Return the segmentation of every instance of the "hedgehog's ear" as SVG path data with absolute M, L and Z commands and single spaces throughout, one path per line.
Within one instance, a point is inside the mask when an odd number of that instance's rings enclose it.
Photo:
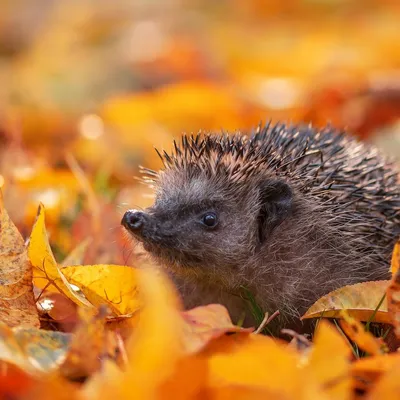
M 260 242 L 263 242 L 275 227 L 279 225 L 287 216 L 290 212 L 292 208 L 293 193 L 290 187 L 286 182 L 279 180 L 266 180 L 260 184 L 259 190 L 260 196 L 260 203 L 261 205 L 258 218 L 258 225 Z

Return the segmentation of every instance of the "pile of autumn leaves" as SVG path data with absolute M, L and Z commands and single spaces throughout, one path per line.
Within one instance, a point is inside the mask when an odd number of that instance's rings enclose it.
M 396 333 L 400 332 L 400 277 L 398 269 L 398 246 L 395 251 L 392 264 L 393 281 L 374 282 L 346 287 L 324 297 L 308 310 L 307 317 L 342 317 L 337 327 L 320 318 L 312 343 L 297 335 L 289 344 L 233 325 L 225 308 L 219 305 L 212 305 L 182 312 L 174 288 L 162 273 L 149 267 L 141 269 L 116 265 L 71 266 L 58 264 L 51 251 L 46 233 L 44 209 L 41 205 L 27 246 L 6 212 L 0 198 L 0 398 L 27 399 L 90 399 L 269 399 L 348 399 L 358 397 L 373 399 L 397 399 L 400 391 L 400 352 L 389 353 L 382 338 L 373 337 L 358 320 L 374 320 L 392 324 Z M 80 321 L 73 334 L 40 329 L 39 316 L 45 303 L 41 299 L 42 293 L 60 292 L 79 306 Z M 366 356 L 360 359 L 355 349 L 365 352 Z

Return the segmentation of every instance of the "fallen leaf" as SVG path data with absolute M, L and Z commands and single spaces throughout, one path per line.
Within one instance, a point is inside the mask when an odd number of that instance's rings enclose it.
M 146 267 L 138 273 L 138 284 L 140 288 L 144 306 L 140 313 L 138 324 L 126 345 L 126 350 L 129 361 L 125 368 L 125 374 L 118 374 L 102 381 L 101 390 L 97 389 L 102 395 L 101 399 L 108 399 L 112 397 L 120 399 L 127 399 L 136 398 L 140 399 L 155 398 L 160 386 L 165 383 L 174 376 L 178 364 L 184 354 L 184 348 L 182 344 L 182 319 L 180 315 L 180 306 L 177 295 L 172 285 L 161 272 Z M 192 383 L 197 386 L 196 381 Z
M 212 389 L 207 388 L 202 394 L 201 398 L 210 398 L 214 400 L 229 400 L 233 399 L 238 400 L 262 400 L 266 399 L 283 400 L 290 399 L 284 394 L 280 395 L 275 392 L 269 390 L 265 388 L 244 386 L 238 385 L 232 385 L 225 387 L 212 388 Z
M 372 357 L 361 358 L 351 364 L 351 374 L 353 382 L 353 387 L 363 390 L 369 390 L 383 374 L 392 369 L 400 363 L 400 353 L 391 353 L 389 354 L 379 355 Z
M 157 389 L 157 399 L 167 399 L 182 400 L 200 398 L 204 398 L 202 394 L 206 385 L 208 377 L 208 370 L 206 361 L 194 355 L 182 359 L 177 362 L 174 373 L 164 382 L 159 385 Z
M 32 280 L 32 268 L 28 258 L 27 251 L 22 237 L 17 229 L 9 217 L 7 212 L 4 207 L 2 194 L 0 189 L 0 321 L 7 323 L 10 326 L 24 326 L 39 327 L 39 320 L 34 298 Z
M 33 281 L 36 286 L 43 289 L 57 291 L 64 294 L 77 304 L 83 306 L 94 308 L 83 296 L 81 296 L 73 290 L 58 266 L 50 247 L 45 225 L 45 214 L 44 207 L 41 203 L 39 207 L 37 218 L 33 227 L 31 235 L 29 240 L 28 251 L 29 258 L 33 267 Z
M 385 372 L 383 375 L 372 389 L 367 397 L 368 400 L 399 400 L 400 386 L 399 372 L 400 368 L 400 361 L 393 366 L 393 368 Z
M 329 398 L 346 399 L 350 399 L 351 395 L 351 381 L 349 376 L 350 366 L 350 361 L 351 349 L 346 341 L 340 334 L 337 329 L 325 320 L 321 320 L 318 325 L 315 334 L 314 340 L 306 367 L 310 374 L 315 377 L 321 388 Z
M 0 376 L 0 399 L 11 399 L 20 398 L 25 395 L 30 391 L 33 386 L 35 382 L 35 378 L 33 376 L 11 364 L 5 364 L 0 362 L 1 373 Z
M 229 332 L 249 332 L 253 331 L 253 328 L 242 328 L 234 325 L 231 320 L 228 312 L 226 308 L 219 304 L 209 304 L 211 305 L 197 307 L 193 309 L 186 311 L 181 314 L 185 322 L 184 330 L 185 334 L 184 338 L 187 351 L 190 353 L 200 351 L 209 341 Z
M 182 342 L 182 320 L 180 314 L 181 305 L 174 287 L 161 271 L 148 268 L 142 270 L 139 276 L 139 286 L 142 292 L 144 305 L 137 328 L 127 344 L 127 353 L 130 359 L 124 380 L 125 384 L 124 393 L 128 387 L 132 387 L 137 394 L 137 398 L 150 398 L 150 394 L 155 392 L 156 388 L 171 377 L 175 370 L 177 363 L 185 353 Z
M 38 399 L 43 400 L 82 400 L 79 388 L 75 385 L 64 379 L 58 374 L 47 374 L 39 380 L 33 384 L 26 396 L 22 399 L 30 400 L 34 400 Z
M 76 304 L 72 302 L 69 298 L 60 293 L 50 292 L 45 291 L 40 297 L 37 302 L 38 309 L 41 311 L 42 315 L 46 315 L 50 317 L 55 322 L 64 324 L 75 323 L 77 316 L 77 308 Z
M 41 372 L 53 370 L 60 365 L 64 358 L 69 342 L 70 338 L 68 334 L 57 332 L 41 330 L 36 328 L 16 328 L 12 329 L 0 323 L 0 360 L 9 362 L 30 373 Z
M 340 318 L 340 310 L 346 310 L 349 315 L 361 321 L 368 321 L 374 313 L 375 315 L 373 321 L 376 322 L 390 323 L 391 321 L 387 308 L 387 302 L 385 298 L 375 314 L 375 310 L 385 294 L 390 281 L 370 281 L 342 287 L 322 297 L 308 309 L 306 313 L 300 318 L 303 319 L 320 317 L 329 318 Z
M 48 371 L 53 370 L 60 365 L 64 358 L 69 345 L 71 336 L 65 333 L 53 331 L 49 331 L 33 328 L 27 328 L 23 329 L 19 328 L 14 328 L 14 335 L 17 341 L 30 361 L 34 366 L 42 371 Z
M 141 303 L 138 291 L 138 270 L 132 267 L 117 265 L 87 265 L 83 266 L 69 266 L 61 269 L 68 282 L 79 287 L 82 292 L 90 303 L 97 307 L 105 303 L 116 316 L 125 315 L 130 315 L 137 311 L 140 307 Z
M 390 320 L 394 327 L 394 331 L 397 338 L 400 338 L 400 269 L 398 269 L 393 275 L 392 279 L 387 290 L 387 301 Z
M 80 308 L 81 322 L 74 333 L 71 340 L 69 348 L 64 361 L 59 370 L 62 375 L 72 380 L 79 380 L 87 377 L 99 370 L 102 365 L 103 359 L 109 359 L 111 360 L 116 358 L 116 341 L 114 333 L 106 330 L 105 326 L 108 313 L 106 307 L 101 307 L 95 314 L 91 309 Z
M 394 247 L 393 253 L 392 254 L 390 272 L 393 274 L 391 275 L 395 275 L 398 270 L 399 270 L 400 266 L 400 240 L 398 240 Z
M 12 329 L 3 323 L 0 322 L 0 360 L 5 361 L 19 367 L 21 369 L 28 372 L 33 372 L 34 368 L 30 362 L 25 352 L 18 342 L 16 338 Z
M 300 399 L 318 398 L 323 400 L 326 396 L 318 389 L 316 381 L 309 378 L 307 371 L 300 368 L 297 353 L 276 340 L 262 335 L 244 334 L 236 334 L 228 336 L 223 336 L 210 342 L 208 346 L 200 354 L 208 360 L 209 379 L 207 385 L 212 391 L 229 387 L 240 387 L 251 391 L 265 391 L 270 394 L 269 398 Z M 303 384 L 307 380 L 307 385 Z
M 387 352 L 387 346 L 382 338 L 378 338 L 373 336 L 371 332 L 366 331 L 364 326 L 360 322 L 353 318 L 349 316 L 347 312 L 343 311 L 340 315 L 344 318 L 338 322 L 339 323 L 345 334 L 363 350 L 373 355 L 379 355 L 383 353 Z

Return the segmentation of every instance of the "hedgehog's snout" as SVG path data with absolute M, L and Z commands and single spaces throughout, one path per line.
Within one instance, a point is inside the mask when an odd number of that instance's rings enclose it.
M 145 224 L 146 218 L 146 217 L 145 213 L 137 210 L 130 210 L 126 211 L 121 221 L 121 224 L 129 231 L 137 234 L 141 232 Z

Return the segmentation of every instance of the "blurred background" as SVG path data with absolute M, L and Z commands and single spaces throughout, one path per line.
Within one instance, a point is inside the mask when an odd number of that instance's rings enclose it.
M 23 234 L 29 235 L 39 201 L 45 204 L 51 242 L 59 262 L 87 237 L 92 239 L 85 256 L 85 263 L 129 263 L 131 248 L 121 233 L 119 222 L 124 210 L 131 207 L 144 207 L 152 202 L 151 191 L 133 178 L 138 175 L 138 164 L 159 169 L 160 163 L 152 146 L 169 149 L 171 140 L 184 132 L 231 130 L 247 131 L 265 121 L 310 122 L 317 126 L 331 123 L 381 147 L 389 154 L 400 159 L 400 2 L 387 0 L 220 0 L 216 1 L 154 0 L 0 0 L 0 181 L 6 207 Z

